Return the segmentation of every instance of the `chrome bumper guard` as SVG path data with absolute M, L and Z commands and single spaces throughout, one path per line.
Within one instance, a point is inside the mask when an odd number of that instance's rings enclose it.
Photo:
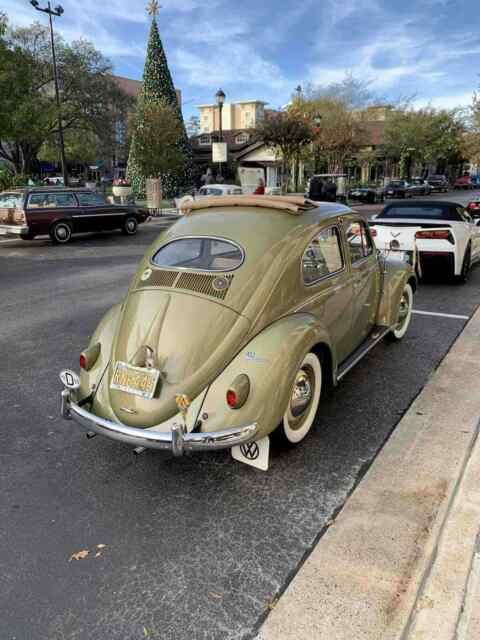
M 186 451 L 201 451 L 226 449 L 249 442 L 255 438 L 258 428 L 256 423 L 215 432 L 195 432 L 187 433 L 183 424 L 175 424 L 169 432 L 161 432 L 126 426 L 94 415 L 75 402 L 77 391 L 66 388 L 62 392 L 62 416 L 68 420 L 74 420 L 89 433 L 94 433 L 138 447 L 166 450 L 171 450 L 174 456 L 181 456 Z
M 25 225 L 18 225 L 0 224 L 0 235 L 28 235 L 29 231 L 29 227 Z

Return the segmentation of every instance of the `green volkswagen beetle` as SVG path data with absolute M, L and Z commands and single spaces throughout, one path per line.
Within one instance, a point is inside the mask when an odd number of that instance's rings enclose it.
M 262 469 L 268 469 L 270 435 L 292 445 L 301 442 L 310 430 L 320 407 L 323 388 L 336 383 L 381 339 L 400 340 L 409 328 L 416 280 L 413 266 L 400 255 L 381 255 L 376 249 L 368 227 L 361 216 L 338 203 L 318 203 L 295 197 L 235 196 L 206 199 L 191 204 L 181 219 L 159 235 L 142 260 L 124 301 L 111 309 L 100 322 L 87 348 L 80 354 L 80 375 L 70 370 L 62 371 L 62 415 L 85 429 L 89 438 L 99 434 L 130 444 L 137 453 L 147 448 L 167 449 L 180 456 L 184 451 L 204 451 L 230 448 L 234 458 Z

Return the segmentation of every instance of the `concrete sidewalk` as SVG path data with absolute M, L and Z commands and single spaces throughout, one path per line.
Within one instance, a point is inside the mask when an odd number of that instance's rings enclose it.
M 259 631 L 258 640 L 391 640 L 395 639 L 480 640 L 480 441 L 478 437 L 480 410 L 480 314 L 478 310 L 433 376 L 402 419 L 366 475 L 292 581 Z

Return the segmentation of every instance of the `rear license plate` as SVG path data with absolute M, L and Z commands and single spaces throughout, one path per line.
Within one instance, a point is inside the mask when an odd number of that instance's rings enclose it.
M 155 392 L 159 377 L 161 371 L 154 369 L 148 369 L 132 366 L 122 362 L 117 362 L 116 368 L 110 386 L 110 388 L 119 390 L 148 399 L 152 398 Z

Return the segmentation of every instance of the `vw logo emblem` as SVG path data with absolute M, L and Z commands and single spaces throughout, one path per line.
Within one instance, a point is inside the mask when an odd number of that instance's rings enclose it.
M 223 277 L 217 277 L 213 280 L 212 285 L 213 289 L 217 291 L 223 291 L 228 288 L 229 284 L 229 282 L 227 278 Z
M 249 460 L 255 460 L 259 457 L 260 451 L 258 444 L 256 442 L 253 442 L 241 445 L 240 449 L 243 456 Z

